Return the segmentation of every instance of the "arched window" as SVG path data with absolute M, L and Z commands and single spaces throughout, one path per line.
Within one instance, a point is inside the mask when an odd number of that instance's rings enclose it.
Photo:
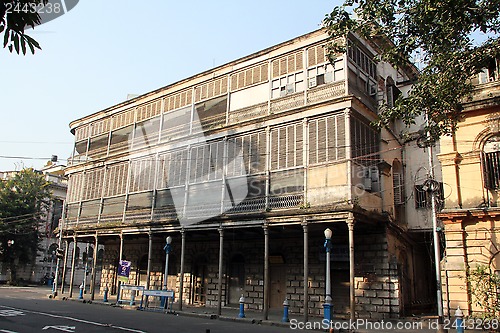
M 401 93 L 401 91 L 397 88 L 395 83 L 393 79 L 389 76 L 386 81 L 386 94 L 387 106 L 392 108 L 395 104 L 395 102 Z
M 500 190 L 500 135 L 496 135 L 491 137 L 485 142 L 482 153 L 482 165 L 483 173 L 484 187 L 491 190 Z

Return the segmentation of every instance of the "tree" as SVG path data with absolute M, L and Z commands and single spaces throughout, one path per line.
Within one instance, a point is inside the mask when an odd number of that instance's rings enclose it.
M 401 119 L 407 125 L 414 124 L 417 117 L 423 115 L 428 117 L 427 132 L 435 139 L 454 131 L 463 108 L 463 103 L 471 97 L 473 87 L 469 79 L 482 70 L 491 58 L 500 54 L 498 35 L 500 28 L 500 0 L 345 0 L 343 5 L 335 7 L 331 13 L 326 15 L 323 22 L 331 38 L 329 52 L 331 59 L 339 52 L 345 52 L 348 33 L 354 32 L 368 39 L 382 41 L 378 44 L 381 49 L 380 60 L 386 61 L 399 68 L 408 64 L 409 60 L 418 55 L 423 66 L 408 96 L 400 96 L 392 108 L 384 104 L 380 106 L 378 126 L 385 126 L 393 119 Z M 479 36 L 485 40 L 477 45 L 474 38 Z
M 42 217 L 47 210 L 50 204 L 51 196 L 48 183 L 43 175 L 31 169 L 24 169 L 5 181 L 0 181 L 0 259 L 11 272 L 10 279 L 11 284 L 17 282 L 17 264 L 29 264 L 33 262 L 36 257 L 39 246 L 40 237 L 39 226 Z
M 29 26 L 33 28 L 41 23 L 38 9 L 43 5 L 47 4 L 48 0 L 0 0 L 0 15 L 1 19 L 0 24 L 0 34 L 3 33 L 3 48 L 8 47 L 10 53 L 14 51 L 19 54 L 21 51 L 25 55 L 28 46 L 32 54 L 36 53 L 34 48 L 41 49 L 41 48 L 37 41 L 25 34 L 25 30 Z

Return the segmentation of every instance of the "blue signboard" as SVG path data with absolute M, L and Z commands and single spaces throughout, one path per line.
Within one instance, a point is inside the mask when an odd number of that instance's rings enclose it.
M 131 262 L 129 261 L 124 260 L 120 260 L 119 264 L 118 275 L 118 279 L 119 281 L 127 283 L 129 279 L 131 264 Z

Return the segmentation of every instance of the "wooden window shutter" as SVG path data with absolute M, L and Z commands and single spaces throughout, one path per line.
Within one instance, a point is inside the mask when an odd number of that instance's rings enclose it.
M 393 172 L 393 179 L 394 199 L 394 204 L 396 205 L 400 205 L 404 203 L 404 190 L 403 183 L 402 174 L 398 172 Z

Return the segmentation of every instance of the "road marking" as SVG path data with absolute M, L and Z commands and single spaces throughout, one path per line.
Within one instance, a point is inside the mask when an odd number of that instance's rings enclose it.
M 144 331 L 138 330 L 124 327 L 118 326 L 111 324 L 106 324 L 95 322 L 85 320 L 76 318 L 48 313 L 40 312 L 36 311 L 32 311 L 24 309 L 19 309 L 11 307 L 5 306 L 0 305 L 0 308 L 4 308 L 21 312 L 22 314 L 21 310 L 27 313 L 31 313 L 50 317 L 64 319 L 82 323 L 92 325 L 104 327 L 110 327 L 121 330 L 130 332 L 139 333 L 147 333 Z
M 24 315 L 24 313 L 20 311 L 18 311 L 11 309 L 7 309 L 9 310 L 0 310 L 0 316 L 6 317 L 10 317 Z
M 74 332 L 75 330 L 75 326 L 46 326 L 41 330 L 54 329 L 66 332 Z
M 9 333 L 18 333 L 13 331 L 8 330 L 0 329 L 0 332 Z

